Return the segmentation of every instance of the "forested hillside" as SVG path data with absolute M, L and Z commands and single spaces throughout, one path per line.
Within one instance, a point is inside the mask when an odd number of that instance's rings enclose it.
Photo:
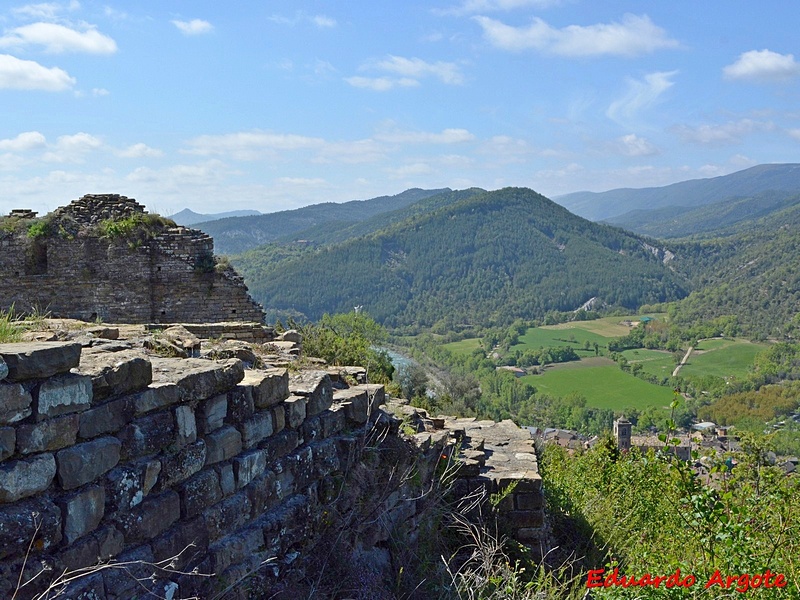
M 213 237 L 215 241 L 215 251 L 220 254 L 230 254 L 243 252 L 261 245 L 282 239 L 298 239 L 303 237 L 299 232 L 321 226 L 333 229 L 346 227 L 355 222 L 367 219 L 381 213 L 396 210 L 431 196 L 444 192 L 450 189 L 426 190 L 414 188 L 393 196 L 384 196 L 372 199 L 337 203 L 329 202 L 311 205 L 298 209 L 247 217 L 233 217 L 198 224 L 194 226 Z
M 655 249 L 638 237 L 609 226 L 591 223 L 527 188 L 509 188 L 475 195 L 453 204 L 412 216 L 370 235 L 314 251 L 268 248 L 239 257 L 233 260 L 249 282 L 252 295 L 269 310 L 297 311 L 314 320 L 326 312 L 344 312 L 363 305 L 377 320 L 389 326 L 442 326 L 451 330 L 467 324 L 484 326 L 543 316 L 548 311 L 576 310 L 593 297 L 608 306 L 635 308 L 641 304 L 679 299 L 688 293 L 687 283 L 665 266 Z M 276 253 L 295 254 L 276 263 Z

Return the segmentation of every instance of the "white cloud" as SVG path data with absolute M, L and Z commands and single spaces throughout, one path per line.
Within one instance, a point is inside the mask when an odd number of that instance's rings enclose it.
M 0 47 L 21 47 L 29 45 L 41 45 L 48 53 L 81 52 L 95 54 L 111 54 L 117 52 L 117 46 L 113 39 L 99 32 L 93 27 L 89 27 L 82 32 L 56 23 L 38 22 L 16 28 L 0 38 Z
M 55 145 L 46 153 L 42 157 L 43 161 L 60 163 L 71 162 L 78 163 L 83 162 L 85 155 L 102 147 L 104 143 L 98 138 L 88 133 L 81 132 L 71 135 L 65 135 L 58 137 Z
M 320 138 L 315 138 L 291 134 L 281 134 L 257 131 L 215 135 L 205 135 L 197 137 L 187 142 L 188 148 L 185 153 L 204 156 L 219 155 L 227 155 L 239 160 L 256 160 L 273 155 L 278 151 L 287 151 L 320 148 L 326 143 Z
M 371 139 L 340 142 L 328 142 L 321 148 L 318 155 L 314 158 L 312 162 L 319 163 L 332 163 L 355 164 L 373 163 L 385 158 L 386 156 L 384 148 L 377 142 Z
M 678 72 L 672 71 L 670 72 L 657 72 L 646 75 L 643 80 L 628 79 L 628 92 L 621 98 L 611 103 L 605 114 L 615 122 L 626 124 L 633 120 L 640 111 L 654 104 L 662 94 L 675 84 L 671 80 Z
M 749 119 L 742 119 L 718 125 L 709 124 L 693 127 L 682 125 L 673 129 L 684 142 L 703 144 L 732 145 L 740 143 L 745 135 L 761 131 L 771 131 L 776 127 L 770 122 L 756 121 Z
M 220 182 L 231 172 L 222 161 L 215 159 L 192 165 L 180 164 L 161 169 L 153 169 L 145 167 L 137 168 L 125 177 L 127 181 L 139 183 L 149 183 L 164 187 L 171 191 L 188 186 L 208 185 Z
M 376 78 L 357 76 L 345 78 L 345 81 L 354 87 L 362 88 L 380 92 L 390 90 L 396 87 L 415 87 L 420 85 L 417 80 L 408 78 L 400 78 L 378 77 Z
M 800 141 L 800 129 L 791 129 L 786 132 L 791 136 L 791 137 L 799 141 Z
M 22 132 L 14 138 L 10 139 L 4 139 L 0 140 L 0 151 L 21 152 L 41 148 L 46 146 L 46 139 L 44 135 L 36 131 Z
M 800 75 L 800 66 L 792 54 L 781 54 L 765 49 L 760 51 L 754 50 L 742 53 L 733 64 L 724 67 L 723 72 L 726 79 L 760 82 L 777 82 L 786 81 Z
M 185 35 L 199 35 L 209 33 L 214 29 L 213 25 L 207 21 L 199 19 L 193 19 L 189 21 L 171 20 L 172 24 L 176 26 L 179 30 L 179 31 Z
M 439 133 L 406 131 L 390 131 L 376 135 L 376 139 L 392 143 L 407 144 L 448 144 L 461 143 L 473 140 L 476 137 L 466 129 L 448 128 Z
M 345 78 L 346 82 L 355 87 L 370 89 L 374 91 L 386 91 L 399 87 L 414 87 L 420 85 L 420 80 L 429 77 L 433 77 L 448 85 L 459 85 L 464 82 L 464 78 L 457 64 L 443 61 L 431 63 L 415 57 L 411 58 L 389 55 L 384 59 L 376 61 L 371 61 L 361 66 L 359 70 L 364 71 L 374 70 L 383 71 L 394 76 L 369 77 L 357 76 Z
M 434 169 L 428 164 L 419 162 L 395 168 L 390 168 L 386 170 L 390 177 L 396 179 L 400 179 L 412 176 L 426 175 L 434 172 Z
M 17 16 L 21 16 L 35 19 L 56 20 L 61 12 L 66 11 L 74 11 L 80 9 L 80 3 L 76 0 L 71 0 L 70 4 L 48 3 L 43 3 L 26 5 L 12 9 L 12 13 Z
M 437 78 L 445 84 L 458 85 L 463 83 L 464 78 L 456 64 L 442 61 L 430 63 L 418 58 L 408 58 L 390 55 L 385 59 L 373 64 L 374 68 L 417 80 L 430 76 Z
M 276 180 L 277 183 L 292 187 L 317 188 L 326 186 L 327 182 L 321 178 L 307 178 L 285 177 L 281 177 Z
M 124 158 L 146 158 L 161 157 L 164 153 L 160 150 L 150 147 L 143 143 L 137 143 L 116 152 L 117 155 Z
M 110 95 L 110 93 L 107 89 L 103 88 L 93 88 L 92 91 L 92 95 L 97 97 Z
M 571 57 L 609 55 L 633 57 L 659 50 L 679 47 L 679 42 L 668 37 L 666 31 L 653 23 L 648 16 L 638 16 L 626 13 L 621 22 L 585 26 L 573 25 L 559 29 L 552 27 L 542 19 L 536 17 L 528 27 L 514 27 L 484 16 L 473 17 L 483 28 L 485 37 L 495 46 L 505 50 L 516 51 L 531 49 L 551 54 Z
M 541 9 L 556 5 L 562 4 L 565 0 L 464 0 L 461 5 L 447 9 L 433 11 L 439 14 L 461 15 L 482 12 L 507 11 L 529 7 Z
M 316 15 L 311 18 L 313 24 L 320 28 L 331 28 L 336 27 L 337 23 L 335 19 L 322 15 Z
M 5 54 L 0 54 L 0 89 L 59 91 L 68 89 L 75 85 L 76 81 L 65 71 L 56 67 L 48 68 L 34 61 L 19 59 L 13 56 Z
M 647 139 L 639 137 L 634 134 L 629 134 L 619 138 L 617 142 L 622 153 L 628 156 L 636 157 L 656 155 L 660 151 L 651 143 Z

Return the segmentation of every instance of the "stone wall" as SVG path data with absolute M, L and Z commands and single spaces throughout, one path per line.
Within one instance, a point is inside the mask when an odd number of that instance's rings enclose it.
M 365 553 L 382 549 L 392 532 L 403 528 L 408 539 L 418 529 L 437 469 L 455 451 L 461 494 L 479 487 L 492 494 L 515 482 L 507 516 L 512 530 L 528 541 L 542 524 L 541 486 L 532 449 L 513 424 L 454 420 L 429 420 L 425 414 L 406 407 L 419 421 L 421 432 L 410 438 L 399 433 L 399 421 L 377 407 L 386 401 L 382 385 L 346 385 L 345 378 L 324 370 L 290 371 L 284 368 L 245 370 L 240 360 L 161 359 L 117 344 L 84 348 L 76 342 L 0 344 L 0 597 L 12 597 L 18 581 L 34 580 L 15 597 L 28 599 L 45 588 L 60 574 L 104 562 L 105 566 L 71 584 L 63 596 L 73 599 L 122 599 L 151 592 L 160 598 L 213 597 L 230 585 L 260 593 L 289 590 L 309 566 L 303 559 L 326 533 L 337 526 L 336 544 L 346 536 Z M 509 468 L 491 468 L 490 454 L 500 459 L 501 449 L 512 453 Z M 343 508 L 360 507 L 369 518 L 344 518 Z
M 230 267 L 215 263 L 213 256 L 213 240 L 203 232 L 182 227 L 166 227 L 149 237 L 133 239 L 123 236 L 103 237 L 96 226 L 107 219 L 122 219 L 147 213 L 136 201 L 119 195 L 89 195 L 77 200 L 46 217 L 51 231 L 30 236 L 28 224 L 32 215 L 17 212 L 5 218 L 4 228 L 0 228 L 0 278 L 5 283 L 0 290 L 0 310 L 7 310 L 13 306 L 18 311 L 37 310 L 52 316 L 126 323 L 196 323 L 224 321 L 264 322 L 264 311 L 248 294 L 242 278 Z

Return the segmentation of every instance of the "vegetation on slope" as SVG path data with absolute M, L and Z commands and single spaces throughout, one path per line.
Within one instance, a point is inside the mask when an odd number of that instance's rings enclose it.
M 580 218 L 529 189 L 511 188 L 479 195 L 403 221 L 367 237 L 356 239 L 260 269 L 254 261 L 234 261 L 244 274 L 255 298 L 268 308 L 297 311 L 314 320 L 326 312 L 344 312 L 363 304 L 378 321 L 391 327 L 436 325 L 452 331 L 465 324 L 488 325 L 510 322 L 521 316 L 528 319 L 540 316 L 551 310 L 574 310 L 595 296 L 608 305 L 634 308 L 640 304 L 680 298 L 688 291 L 682 278 L 669 271 L 640 238 L 611 227 L 594 224 Z

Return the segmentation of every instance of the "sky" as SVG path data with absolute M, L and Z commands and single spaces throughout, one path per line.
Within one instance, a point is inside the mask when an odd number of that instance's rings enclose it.
M 800 10 L 786 0 L 706 2 L 689 1 L 559 0 L 294 1 L 144 0 L 136 2 L 77 0 L 29 4 L 0 2 L 0 216 L 17 207 L 46 212 L 88 193 L 119 193 L 136 199 L 151 211 L 169 215 L 187 207 L 203 214 L 246 208 L 269 213 L 327 201 L 339 202 L 397 194 L 408 188 L 529 187 L 551 198 L 574 191 L 653 186 L 731 173 L 757 164 L 800 162 Z

